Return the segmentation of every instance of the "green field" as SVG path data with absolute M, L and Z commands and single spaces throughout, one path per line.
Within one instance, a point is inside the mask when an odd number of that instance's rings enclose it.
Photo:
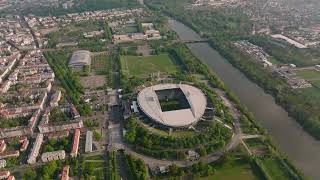
M 313 85 L 318 88 L 320 88 L 320 80 L 315 80 L 317 81 L 312 81 L 312 85 Z M 320 93 L 320 89 L 318 92 Z
M 89 156 L 85 157 L 85 160 L 104 160 L 104 159 L 103 155 L 95 155 L 93 156 Z
M 316 71 L 296 71 L 296 74 L 301 77 L 305 79 L 319 79 L 320 81 L 320 72 Z
M 119 29 L 113 32 L 115 34 L 119 34 L 117 35 L 124 34 L 129 34 L 136 33 L 140 32 L 138 25 L 134 24 L 130 24 L 126 25 L 123 25 L 122 28 Z
M 121 66 L 122 72 L 128 75 L 133 76 L 145 77 L 153 73 L 162 72 L 171 73 L 176 71 L 177 69 L 174 63 L 168 54 L 160 54 L 162 55 L 150 56 L 122 56 L 120 62 L 121 60 Z
M 280 62 L 275 59 L 275 58 L 271 56 L 267 59 L 273 64 L 279 64 Z
M 272 179 L 283 180 L 289 180 L 290 178 L 288 171 L 285 169 L 280 161 L 280 160 L 273 158 L 265 158 L 261 160 L 269 175 L 270 175 L 274 178 Z
M 221 167 L 217 168 L 214 174 L 214 175 L 198 179 L 201 180 L 245 180 L 256 180 L 260 179 L 254 173 L 250 164 L 238 161 L 239 162 L 228 163 L 228 164 Z
M 107 167 L 106 166 L 104 161 L 104 157 L 101 155 L 97 155 L 93 156 L 90 156 L 85 158 L 84 165 L 84 171 L 89 171 L 90 169 L 90 178 L 87 179 L 103 179 L 104 177 L 105 172 Z
M 124 33 L 129 33 L 127 34 L 134 33 L 140 32 L 139 31 L 139 29 L 137 25 L 133 26 L 126 26 L 124 29 Z
M 261 148 L 265 147 L 266 148 L 265 144 L 263 144 L 262 140 L 258 138 L 253 138 L 251 139 L 246 139 L 245 142 L 248 146 L 254 148 L 252 147 L 256 148 L 260 147 Z

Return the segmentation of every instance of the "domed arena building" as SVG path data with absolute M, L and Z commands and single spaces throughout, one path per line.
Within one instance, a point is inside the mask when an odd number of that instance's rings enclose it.
M 206 96 L 204 94 L 201 90 L 193 86 L 185 84 L 160 84 L 148 87 L 147 87 L 142 90 L 138 93 L 137 102 L 142 112 L 152 120 L 158 124 L 171 128 L 187 128 L 197 123 L 205 113 L 207 102 Z

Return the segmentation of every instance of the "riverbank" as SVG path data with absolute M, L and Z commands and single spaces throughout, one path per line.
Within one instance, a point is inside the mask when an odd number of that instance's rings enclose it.
M 292 117 L 300 124 L 302 128 L 312 136 L 318 140 L 319 140 L 320 136 L 320 123 L 317 119 L 318 100 L 319 98 L 315 96 L 313 100 L 311 100 L 308 98 L 314 94 L 308 94 L 304 92 L 306 90 L 301 90 L 293 89 L 277 75 L 274 74 L 270 71 L 259 64 L 255 63 L 250 57 L 243 55 L 240 51 L 234 50 L 234 48 L 231 44 L 227 42 L 223 44 L 214 42 L 214 40 L 210 40 L 209 45 L 219 51 L 220 54 L 226 59 L 235 67 L 241 71 L 249 79 L 263 88 L 265 92 L 273 96 L 277 104 L 284 108 L 288 112 L 290 117 Z
M 261 124 L 268 132 L 268 133 L 279 148 L 305 174 L 313 179 L 320 179 L 320 172 L 314 171 L 314 167 L 318 166 L 320 161 L 320 156 L 316 153 L 320 151 L 320 143 L 304 131 L 298 123 L 293 119 L 289 117 L 287 112 L 278 105 L 276 103 L 272 96 L 265 93 L 263 89 L 256 85 L 243 74 L 233 66 L 207 43 L 198 43 L 194 44 L 188 44 L 189 48 L 195 56 L 212 69 L 224 83 L 228 89 L 232 91 L 248 109 L 253 115 L 259 124 Z M 181 40 L 197 40 L 201 39 L 199 32 L 203 35 L 194 23 L 189 23 L 196 19 L 191 15 L 191 19 L 185 20 L 188 15 L 187 12 L 177 15 L 181 9 L 175 7 L 174 14 L 170 13 L 171 5 L 168 5 L 166 1 L 156 4 L 156 7 L 151 7 L 149 3 L 158 0 L 148 0 L 148 6 L 154 10 L 163 12 L 168 15 L 182 21 L 182 24 L 173 20 L 172 28 L 179 36 Z M 210 26 L 203 23 L 203 21 L 195 21 L 199 24 L 206 27 Z M 223 37 L 214 37 L 223 41 Z M 166 4 L 167 8 L 163 8 L 162 4 Z
M 213 69 L 213 70 L 226 85 L 248 108 L 252 112 L 254 116 L 263 127 L 266 128 L 273 139 L 280 148 L 281 151 L 288 155 L 289 158 L 307 175 L 315 179 L 319 178 L 319 174 L 313 170 L 313 167 L 317 165 L 319 161 L 316 151 L 319 150 L 318 142 L 302 130 L 300 126 L 292 119 L 287 114 L 281 107 L 277 105 L 272 97 L 264 92 L 260 87 L 253 83 L 224 59 L 218 52 L 214 50 L 206 43 L 197 43 L 188 45 L 191 50 L 195 55 L 198 58 Z M 181 23 L 174 21 L 174 25 L 173 29 L 178 33 L 181 39 L 185 38 L 189 39 L 201 37 Z
M 288 112 L 290 117 L 292 117 L 300 124 L 303 129 L 316 139 L 320 140 L 320 107 L 318 103 L 320 100 L 320 91 L 316 91 L 315 88 L 306 91 L 302 90 L 293 89 L 279 77 L 257 64 L 252 62 L 252 58 L 246 55 L 235 48 L 232 43 L 233 41 L 246 39 L 254 41 L 264 40 L 258 36 L 251 36 L 251 27 L 250 20 L 240 13 L 238 18 L 233 13 L 226 15 L 216 10 L 211 10 L 207 9 L 203 10 L 184 10 L 183 5 L 187 1 L 183 0 L 179 0 L 180 4 L 174 4 L 181 7 L 172 7 L 173 5 L 166 1 L 162 4 L 166 8 L 163 8 L 160 4 L 156 4 L 157 0 L 148 0 L 146 4 L 154 10 L 159 10 L 163 13 L 178 20 L 202 36 L 210 39 L 209 44 L 234 66 L 245 74 L 249 79 L 257 84 L 264 89 L 265 92 L 272 95 L 276 102 L 278 104 Z M 302 63 L 306 63 L 304 59 Z M 273 58 L 279 58 L 277 56 Z

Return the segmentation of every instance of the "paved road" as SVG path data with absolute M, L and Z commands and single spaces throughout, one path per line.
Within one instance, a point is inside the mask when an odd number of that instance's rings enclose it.
M 186 167 L 191 165 L 195 163 L 201 162 L 210 163 L 215 161 L 219 159 L 224 153 L 233 149 L 238 146 L 241 142 L 241 136 L 239 135 L 234 135 L 233 137 L 223 150 L 209 154 L 206 156 L 204 156 L 199 159 L 194 161 L 184 160 L 162 160 L 147 156 L 136 152 L 128 145 L 124 143 L 122 144 L 122 148 L 124 149 L 126 153 L 131 154 L 141 159 L 147 164 L 151 167 L 160 166 L 168 166 L 172 164 L 175 164 L 180 167 Z
M 246 149 L 250 156 L 251 154 L 252 156 L 252 152 L 251 151 L 245 142 L 243 140 L 241 141 L 243 145 Z
M 85 160 L 85 162 L 106 162 L 103 160 Z
M 241 138 L 243 139 L 247 139 L 258 138 L 262 137 L 262 135 L 256 134 L 252 135 L 242 134 Z
M 113 149 L 117 150 L 118 149 L 122 149 L 123 147 L 122 137 L 121 132 L 121 128 L 119 123 L 115 123 L 111 121 L 109 123 L 109 149 Z

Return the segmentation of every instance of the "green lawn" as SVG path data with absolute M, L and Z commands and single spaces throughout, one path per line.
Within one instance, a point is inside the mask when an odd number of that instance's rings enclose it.
M 287 171 L 283 166 L 279 160 L 274 158 L 263 158 L 262 161 L 265 167 L 268 172 L 268 174 L 272 176 L 274 178 L 272 179 L 281 180 L 290 180 L 289 175 Z
M 310 82 L 316 87 L 320 88 L 320 80 L 316 80 L 314 81 Z M 318 92 L 320 93 L 320 89 Z
M 99 158 L 99 154 L 98 156 L 91 156 L 94 157 L 98 158 L 96 159 L 92 159 L 93 161 L 96 160 L 101 160 L 101 162 L 95 161 L 97 162 L 87 162 L 91 160 L 88 160 L 87 157 L 84 165 L 84 169 L 86 172 L 86 169 L 91 169 L 92 173 L 90 177 L 87 179 L 104 179 L 104 175 L 106 170 L 107 170 L 107 168 L 104 161 L 103 162 L 103 158 L 101 159 L 97 159 Z
M 297 91 L 305 100 L 305 102 L 308 102 L 308 106 L 312 107 L 312 111 L 316 113 L 319 112 L 320 112 L 320 108 L 319 104 L 320 100 L 320 81 L 312 81 L 312 83 L 314 87 L 310 88 L 305 88 Z
M 190 108 L 188 104 L 187 105 L 180 102 L 179 99 L 173 99 L 168 101 L 164 100 L 160 100 L 160 102 L 159 100 L 161 108 L 163 112 L 168 111 L 178 110 Z
M 257 138 L 254 138 L 250 139 L 246 139 L 245 142 L 249 147 L 264 147 L 264 145 L 262 141 L 260 140 L 262 139 Z
M 306 100 L 310 101 L 315 100 L 320 100 L 320 89 L 319 89 L 315 87 L 311 88 L 307 88 L 299 90 L 297 91 L 302 94 L 303 94 L 306 99 Z M 317 85 L 320 81 L 313 81 L 312 83 L 313 85 Z M 318 84 L 319 86 L 320 84 Z
M 221 167 L 217 168 L 214 174 L 214 175 L 207 177 L 201 178 L 198 180 L 257 180 L 259 179 L 254 173 L 249 163 L 241 162 L 237 161 L 239 162 L 228 163 L 228 164 Z
M 153 73 L 161 72 L 172 73 L 170 72 L 175 72 L 177 69 L 171 58 L 170 58 L 168 54 L 160 54 L 162 55 L 150 56 L 122 56 L 120 62 L 121 60 L 121 68 L 123 72 L 123 73 L 127 74 L 131 76 L 140 76 L 144 77 L 149 75 Z
M 301 77 L 307 79 L 312 79 L 319 78 L 320 80 L 320 72 L 316 71 L 296 71 L 296 74 Z
M 126 26 L 124 29 L 124 33 L 128 33 L 126 34 L 131 33 L 135 33 L 139 32 L 139 29 L 137 25 L 133 26 Z
M 103 162 L 86 162 L 85 161 L 86 165 L 94 167 L 95 169 L 97 168 L 101 169 L 99 168 L 105 168 L 105 163 Z
M 280 62 L 275 59 L 275 58 L 271 56 L 267 59 L 273 64 L 279 64 Z
M 103 155 L 95 155 L 93 156 L 89 156 L 85 157 L 85 160 L 104 160 L 104 159 Z

